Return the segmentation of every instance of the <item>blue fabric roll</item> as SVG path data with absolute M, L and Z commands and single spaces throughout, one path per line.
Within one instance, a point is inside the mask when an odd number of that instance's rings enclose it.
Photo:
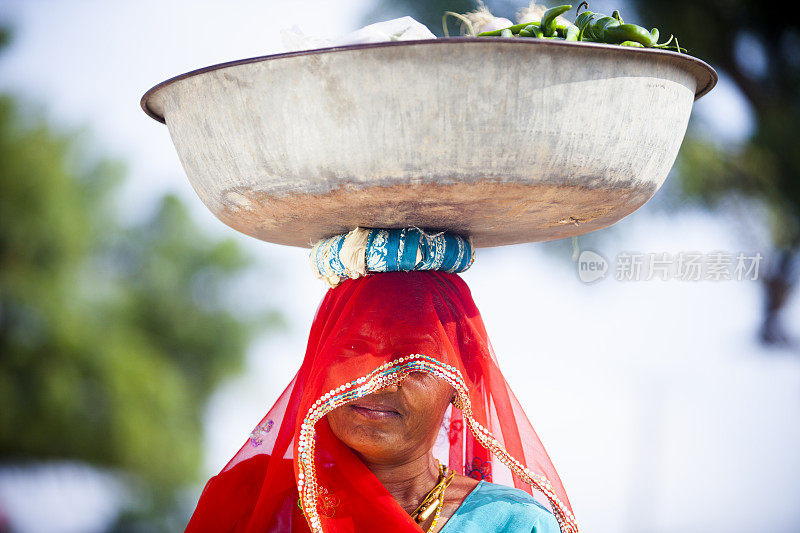
M 339 278 L 358 277 L 354 272 L 382 272 L 424 270 L 435 270 L 453 273 L 463 272 L 471 266 L 474 260 L 473 248 L 469 238 L 447 232 L 428 234 L 417 228 L 403 229 L 372 229 L 360 231 L 368 231 L 364 256 L 365 265 L 348 265 L 342 260 L 341 253 L 346 238 L 353 233 L 338 235 L 321 241 L 314 246 L 310 254 L 311 263 L 318 277 L 323 277 L 329 280 Z
M 468 240 L 461 236 L 450 233 L 441 233 L 428 236 L 415 227 L 408 229 L 371 229 L 367 244 L 366 257 L 367 271 L 378 272 L 422 270 L 435 270 L 451 272 L 463 272 L 472 265 L 472 248 Z M 421 260 L 417 262 L 418 249 L 421 253 Z

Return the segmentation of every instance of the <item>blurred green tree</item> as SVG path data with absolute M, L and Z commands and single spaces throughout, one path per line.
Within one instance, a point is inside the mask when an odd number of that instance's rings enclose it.
M 118 162 L 91 157 L 88 149 L 71 134 L 59 133 L 44 120 L 23 112 L 12 97 L 0 96 L 0 387 L 0 461 L 8 463 L 66 458 L 122 472 L 151 501 L 138 511 L 153 516 L 167 511 L 180 487 L 197 479 L 202 453 L 202 416 L 207 398 L 222 379 L 241 369 L 245 352 L 254 335 L 281 323 L 280 314 L 271 310 L 245 317 L 225 301 L 225 290 L 252 262 L 233 241 L 211 239 L 193 223 L 185 207 L 173 196 L 164 197 L 151 218 L 138 226 L 124 227 L 116 219 L 112 200 L 125 172 Z
M 681 194 L 686 199 L 717 209 L 733 196 L 765 207 L 771 231 L 771 242 L 764 244 L 773 248 L 766 256 L 766 271 L 760 275 L 764 291 L 764 309 L 759 336 L 765 344 L 787 344 L 792 343 L 781 325 L 780 314 L 797 282 L 800 257 L 800 151 L 797 147 L 800 136 L 800 28 L 793 18 L 779 12 L 778 4 L 762 5 L 752 0 L 706 0 L 621 0 L 617 8 L 633 7 L 641 17 L 640 24 L 659 27 L 664 35 L 675 34 L 692 55 L 703 59 L 730 78 L 749 104 L 755 124 L 752 136 L 742 143 L 723 143 L 691 124 L 676 164 Z M 379 0 L 370 17 L 370 22 L 391 16 L 411 15 L 441 36 L 441 16 L 447 10 L 463 13 L 475 9 L 477 2 L 470 0 Z M 510 18 L 514 11 L 525 6 L 524 0 L 512 7 L 508 1 L 486 0 L 486 4 L 495 15 Z M 551 6 L 559 4 L 551 1 L 542 3 Z
M 705 60 L 731 79 L 748 103 L 754 118 L 753 135 L 743 143 L 729 144 L 718 142 L 710 135 L 691 130 L 678 158 L 678 171 L 684 191 L 689 197 L 714 207 L 733 195 L 758 202 L 766 208 L 770 224 L 773 252 L 762 280 L 764 291 L 764 311 L 760 337 L 767 344 L 787 344 L 791 341 L 782 326 L 779 317 L 797 281 L 800 252 L 800 152 L 797 147 L 800 136 L 800 28 L 796 22 L 779 11 L 778 4 L 759 4 L 753 0 L 722 1 L 653 0 L 636 2 L 644 21 L 652 25 L 657 25 L 680 37 L 681 44 L 689 48 L 690 53 Z

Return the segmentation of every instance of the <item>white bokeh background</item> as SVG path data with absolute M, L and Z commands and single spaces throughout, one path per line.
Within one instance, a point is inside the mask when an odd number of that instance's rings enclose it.
M 476 263 L 464 276 L 483 315 L 500 364 L 560 471 L 583 531 L 595 533 L 798 532 L 800 523 L 800 356 L 787 350 L 765 349 L 755 341 L 762 305 L 759 283 L 751 281 L 616 281 L 612 276 L 593 284 L 581 283 L 568 252 L 547 251 L 539 244 L 478 251 Z M 145 216 L 164 192 L 176 192 L 192 207 L 198 223 L 215 235 L 235 235 L 203 208 L 184 176 L 165 127 L 143 115 L 137 101 L 155 83 L 188 70 L 223 61 L 281 51 L 279 30 L 297 25 L 308 34 L 331 38 L 359 28 L 373 1 L 145 1 L 131 2 L 6 0 L 0 4 L 0 21 L 12 24 L 16 39 L 0 58 L 0 89 L 16 94 L 67 129 L 85 129 L 100 151 L 129 162 L 129 178 L 118 200 L 120 217 L 132 221 Z M 257 341 L 249 352 L 247 373 L 221 386 L 208 405 L 205 476 L 213 475 L 228 461 L 289 380 L 303 356 L 311 320 L 326 287 L 309 273 L 305 250 L 283 247 L 236 235 L 240 244 L 263 260 L 262 276 L 251 276 L 237 295 L 243 306 L 276 305 L 288 316 L 290 330 Z M 19 531 L 102 531 L 120 499 L 110 478 L 73 466 L 25 471 L 0 467 L 0 504 Z M 769 255 L 757 210 L 741 216 L 714 215 L 688 207 L 679 211 L 658 208 L 662 191 L 649 206 L 628 217 L 592 248 L 612 264 L 618 252 L 741 251 Z M 694 108 L 707 129 L 734 143 L 748 134 L 752 121 L 741 98 L 723 76 L 721 85 Z M 796 296 L 783 317 L 790 332 L 798 332 L 800 305 Z M 203 483 L 190 490 L 196 500 Z

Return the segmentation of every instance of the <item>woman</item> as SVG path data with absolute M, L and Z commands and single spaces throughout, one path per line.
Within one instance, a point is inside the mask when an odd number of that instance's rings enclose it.
M 206 486 L 186 531 L 365 532 L 505 532 L 578 533 L 564 489 L 543 447 L 498 368 L 479 313 L 463 280 L 457 274 L 438 271 L 410 271 L 373 274 L 344 281 L 327 292 L 314 318 L 305 357 L 300 370 L 236 456 Z

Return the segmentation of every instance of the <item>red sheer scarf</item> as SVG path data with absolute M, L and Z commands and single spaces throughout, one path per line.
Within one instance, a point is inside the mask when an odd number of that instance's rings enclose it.
M 241 449 L 218 475 L 208 481 L 186 531 L 287 532 L 341 533 L 381 531 L 417 533 L 421 530 L 357 456 L 333 435 L 324 416 L 334 408 L 400 380 L 409 372 L 425 371 L 447 381 L 457 390 L 457 399 L 445 417 L 433 454 L 458 473 L 526 490 L 552 510 L 564 533 L 578 532 L 564 488 L 540 440 L 498 368 L 484 325 L 465 282 L 456 274 L 430 271 L 381 273 L 348 280 L 329 290 L 318 308 L 310 332 L 305 358 L 299 371 Z

